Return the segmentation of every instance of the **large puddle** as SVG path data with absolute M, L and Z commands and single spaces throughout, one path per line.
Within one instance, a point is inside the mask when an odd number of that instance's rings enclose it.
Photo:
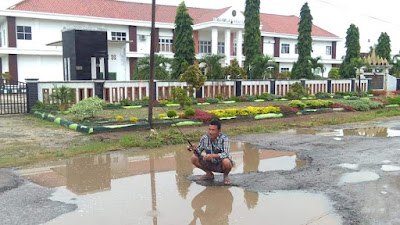
M 227 224 L 341 224 L 341 219 L 334 211 L 328 199 L 323 194 L 315 194 L 298 191 L 276 191 L 268 194 L 249 192 L 237 187 L 220 186 L 208 187 L 201 186 L 187 179 L 188 175 L 204 174 L 192 166 L 189 160 L 191 153 L 185 150 L 186 146 L 175 146 L 171 148 L 162 148 L 145 152 L 127 154 L 121 153 L 111 153 L 100 155 L 76 158 L 43 167 L 20 170 L 19 174 L 37 184 L 57 189 L 51 198 L 55 201 L 76 204 L 79 209 L 52 220 L 47 224 Z M 257 171 L 288 170 L 305 165 L 304 161 L 297 160 L 296 153 L 255 149 L 252 145 L 232 142 L 231 147 L 231 155 L 236 164 L 231 173 L 245 173 Z
M 399 137 L 400 135 L 400 129 L 381 127 L 369 127 L 367 128 L 344 129 L 322 129 L 306 128 L 292 129 L 282 132 L 284 134 L 291 134 L 308 135 L 331 136 L 355 136 L 378 137 Z

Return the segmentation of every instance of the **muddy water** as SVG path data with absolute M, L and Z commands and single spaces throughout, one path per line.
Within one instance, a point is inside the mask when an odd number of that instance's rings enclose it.
M 329 201 L 324 195 L 308 193 L 299 191 L 276 191 L 268 194 L 249 192 L 237 187 L 204 187 L 190 181 L 185 176 L 204 172 L 196 171 L 189 161 L 191 153 L 186 151 L 184 146 L 175 146 L 171 148 L 162 148 L 145 152 L 129 154 L 117 153 L 75 158 L 56 165 L 20 170 L 21 175 L 39 185 L 56 188 L 51 200 L 75 204 L 79 207 L 76 211 L 60 216 L 47 224 L 225 224 L 341 224 L 340 218 L 334 211 Z M 295 153 L 265 150 L 259 150 L 248 144 L 232 142 L 231 147 L 231 156 L 236 163 L 232 173 L 244 173 L 258 171 L 291 170 L 306 163 L 297 159 Z
M 370 127 L 366 128 L 346 129 L 316 129 L 312 128 L 308 129 L 304 128 L 298 129 L 291 129 L 283 132 L 281 133 L 288 134 L 314 135 L 327 136 L 355 136 L 378 137 L 399 137 L 400 135 L 400 130 L 392 128 L 380 127 Z

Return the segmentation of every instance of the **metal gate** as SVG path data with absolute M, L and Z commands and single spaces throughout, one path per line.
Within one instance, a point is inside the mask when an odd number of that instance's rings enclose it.
M 27 113 L 27 97 L 26 84 L 22 82 L 8 80 L 4 80 L 0 79 L 0 115 L 11 114 L 18 114 Z

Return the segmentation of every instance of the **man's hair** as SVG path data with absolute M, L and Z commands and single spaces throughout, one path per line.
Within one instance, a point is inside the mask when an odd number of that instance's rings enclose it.
M 221 128 L 221 124 L 219 120 L 212 120 L 209 125 L 213 125 L 217 126 L 218 130 L 222 129 Z

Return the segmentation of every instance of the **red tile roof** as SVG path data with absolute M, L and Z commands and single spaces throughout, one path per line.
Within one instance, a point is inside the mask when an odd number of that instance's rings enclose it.
M 300 20 L 300 18 L 296 16 L 288 16 L 269 14 L 260 14 L 260 19 L 261 23 L 263 26 L 262 31 L 267 32 L 283 34 L 296 35 L 298 35 L 298 24 Z M 313 25 L 312 30 L 312 36 L 317 37 L 337 37 L 337 36 L 317 26 Z
M 85 16 L 93 17 L 122 19 L 140 21 L 151 21 L 151 4 L 131 2 L 126 2 L 111 0 L 25 0 L 15 6 L 12 10 L 26 11 L 48 13 Z M 287 16 L 267 14 L 260 14 L 260 18 L 263 25 L 262 31 L 283 34 L 290 34 L 297 35 L 297 29 L 299 18 L 295 16 Z M 188 8 L 189 13 L 193 19 L 193 24 L 198 24 L 210 21 L 226 12 L 229 8 L 217 9 Z M 177 6 L 156 5 L 156 21 L 164 23 L 174 23 Z M 333 34 L 313 25 L 312 36 L 337 37 Z

